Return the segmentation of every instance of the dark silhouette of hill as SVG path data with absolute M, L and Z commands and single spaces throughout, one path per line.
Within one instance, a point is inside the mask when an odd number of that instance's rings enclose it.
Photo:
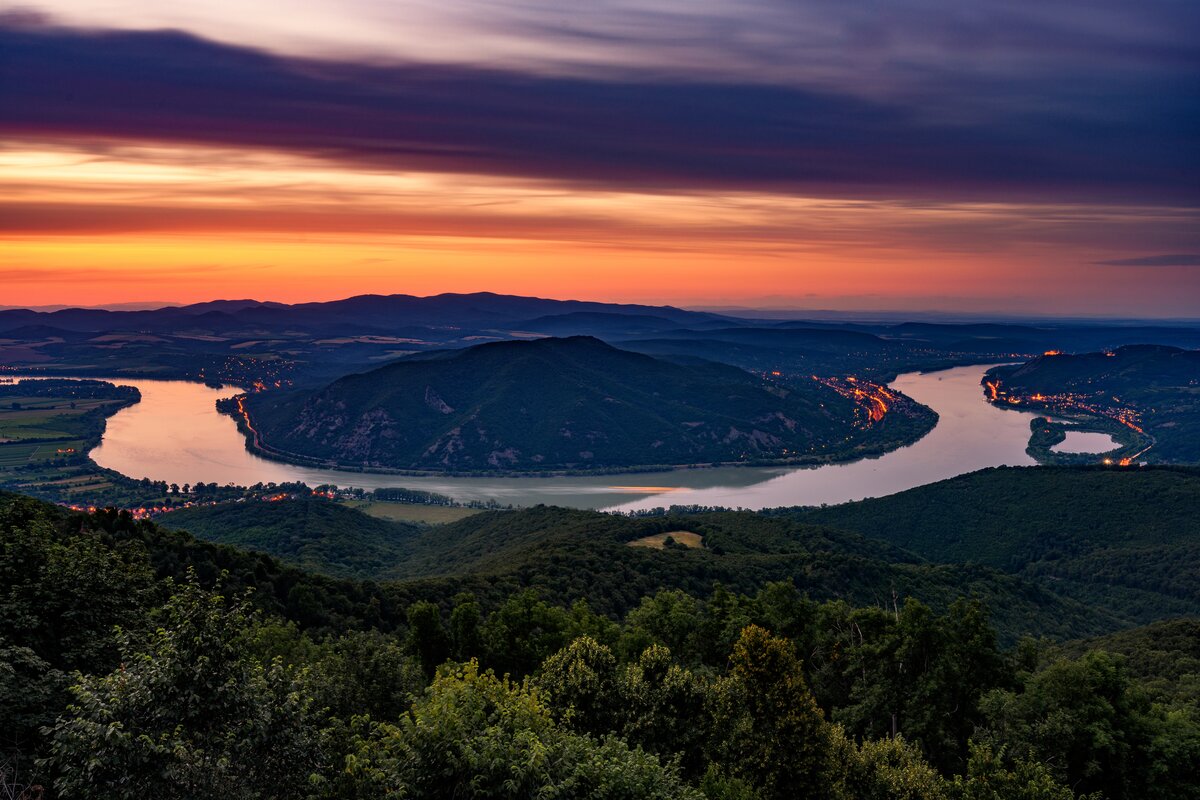
M 1019 365 L 991 369 L 987 378 L 1006 394 L 1036 408 L 1083 413 L 1102 420 L 1119 420 L 1144 436 L 1139 457 L 1158 462 L 1177 463 L 1200 463 L 1200 350 L 1187 350 L 1161 345 L 1130 345 L 1103 352 L 1076 354 L 1048 354 Z
M 737 368 L 709 362 L 678 364 L 622 350 L 590 337 L 492 343 L 401 360 L 365 373 L 346 376 L 319 390 L 249 396 L 245 402 L 261 444 L 269 451 L 346 464 L 453 471 L 579 469 L 775 460 L 844 452 L 847 445 L 864 440 L 867 432 L 854 427 L 855 404 L 813 380 L 797 386 L 772 383 Z

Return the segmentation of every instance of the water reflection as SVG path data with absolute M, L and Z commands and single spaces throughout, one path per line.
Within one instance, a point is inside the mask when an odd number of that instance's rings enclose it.
M 1097 432 L 1067 431 L 1063 442 L 1052 446 L 1050 450 L 1054 452 L 1081 454 L 1099 454 L 1109 452 L 1122 446 L 1114 437 L 1107 433 Z
M 903 375 L 890 385 L 938 411 L 939 425 L 919 442 L 877 458 L 816 468 L 727 468 L 580 477 L 528 478 L 469 478 L 415 477 L 310 468 L 266 460 L 247 451 L 233 420 L 216 412 L 215 400 L 234 394 L 234 388 L 216 389 L 195 383 L 141 379 L 117 381 L 140 388 L 143 401 L 110 417 L 103 441 L 91 454 L 97 463 L 132 477 L 179 483 L 211 482 L 243 484 L 292 481 L 372 488 L 401 486 L 445 494 L 460 500 L 494 500 L 517 505 L 554 504 L 588 508 L 637 509 L 678 503 L 756 508 L 786 505 L 833 503 L 884 495 L 988 466 L 1033 464 L 1026 451 L 1032 414 L 994 408 L 985 402 L 979 385 L 985 366 L 968 366 L 936 373 Z

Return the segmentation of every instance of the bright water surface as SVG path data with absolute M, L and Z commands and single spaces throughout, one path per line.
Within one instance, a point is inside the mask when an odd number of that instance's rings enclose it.
M 1052 446 L 1050 450 L 1054 452 L 1090 454 L 1098 454 L 1108 452 L 1120 447 L 1122 445 L 1113 437 L 1107 433 L 1093 432 L 1067 431 L 1063 442 Z
M 247 484 L 290 481 L 370 488 L 401 486 L 444 494 L 460 500 L 495 500 L 516 505 L 553 504 L 576 507 L 633 509 L 678 504 L 716 505 L 754 509 L 782 506 L 830 504 L 889 494 L 989 466 L 1034 464 L 1025 451 L 1034 414 L 995 408 L 986 402 L 979 382 L 987 366 L 967 366 L 934 373 L 902 375 L 890 386 L 933 408 L 941 417 L 935 429 L 915 444 L 873 459 L 813 468 L 722 468 L 596 476 L 489 478 L 418 477 L 341 471 L 292 465 L 264 459 L 247 451 L 233 418 L 216 413 L 215 400 L 237 393 L 234 388 L 214 389 L 199 383 L 145 379 L 106 379 L 139 388 L 143 400 L 110 417 L 101 445 L 90 453 L 97 463 L 134 478 L 148 478 L 181 484 L 200 482 Z

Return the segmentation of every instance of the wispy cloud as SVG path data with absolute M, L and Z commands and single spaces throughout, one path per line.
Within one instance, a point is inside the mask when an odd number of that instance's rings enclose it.
M 452 172 L 559 181 L 572 186 L 662 191 L 710 189 L 764 191 L 834 197 L 1035 199 L 1200 204 L 1200 165 L 1195 132 L 1200 111 L 1191 83 L 1134 91 L 1128 86 L 1074 88 L 1069 78 L 1057 90 L 1079 95 L 1068 103 L 1049 89 L 1030 97 L 1028 90 L 962 75 L 954 92 L 962 96 L 988 94 L 992 107 L 964 106 L 953 119 L 926 114 L 919 106 L 803 87 L 649 79 L 555 77 L 443 64 L 380 66 L 279 57 L 170 32 L 94 33 L 25 26 L 0 31 L 0 132 L 24 138 L 158 142 L 282 150 L 388 171 Z
M 1097 261 L 1092 263 L 1104 266 L 1137 267 L 1161 267 L 1200 266 L 1200 254 L 1162 254 L 1149 256 L 1120 259 Z

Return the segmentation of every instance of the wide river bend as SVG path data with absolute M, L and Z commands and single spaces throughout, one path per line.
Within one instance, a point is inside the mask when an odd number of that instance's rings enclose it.
M 139 388 L 143 400 L 110 417 L 101 445 L 90 453 L 98 464 L 129 476 L 178 483 L 212 482 L 242 484 L 295 481 L 372 489 L 398 486 L 440 493 L 462 501 L 493 499 L 501 503 L 526 506 L 541 503 L 578 507 L 628 510 L 676 504 L 712 505 L 756 509 L 781 506 L 830 504 L 885 495 L 990 466 L 1034 464 L 1025 451 L 1034 414 L 995 408 L 985 401 L 979 382 L 987 366 L 966 366 L 933 373 L 900 375 L 890 386 L 933 408 L 941 416 L 936 428 L 916 443 L 876 458 L 811 468 L 771 468 L 735 467 L 592 476 L 459 478 L 351 472 L 291 465 L 262 458 L 248 451 L 233 419 L 216 412 L 215 401 L 238 391 L 231 387 L 220 389 L 184 381 L 105 379 Z

